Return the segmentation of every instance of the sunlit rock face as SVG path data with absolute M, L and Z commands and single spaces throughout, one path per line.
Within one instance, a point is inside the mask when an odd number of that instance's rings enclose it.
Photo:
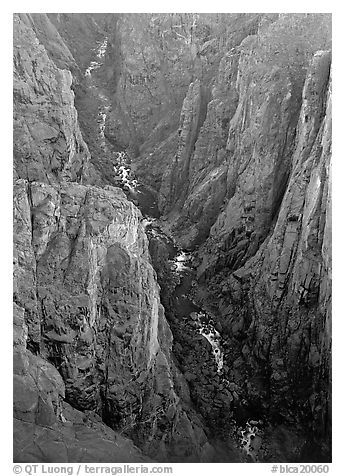
M 201 451 L 200 440 L 194 434 L 191 424 L 180 404 L 180 397 L 188 404 L 189 396 L 184 381 L 171 362 L 172 337 L 161 306 L 155 273 L 149 261 L 146 236 L 141 225 L 141 214 L 126 198 L 121 190 L 110 187 L 103 189 L 72 184 L 63 184 L 57 189 L 50 185 L 19 180 L 15 189 L 15 220 L 16 280 L 15 301 L 26 309 L 29 338 L 29 347 L 54 364 L 62 376 L 66 386 L 66 400 L 77 409 L 97 411 L 112 428 L 128 427 L 127 433 L 135 435 L 137 442 L 143 444 L 142 438 L 152 431 L 152 440 L 144 449 L 160 458 L 159 442 L 165 433 L 171 431 L 172 447 L 176 444 L 181 448 L 177 455 L 183 458 L 186 447 L 196 460 Z M 180 429 L 175 434 L 171 424 L 178 425 L 182 417 L 187 434 Z M 163 430 L 153 429 L 158 420 Z M 147 422 L 145 432 L 141 429 L 143 419 Z
M 92 173 L 89 165 L 90 155 L 87 147 L 82 137 L 77 119 L 77 112 L 74 106 L 74 95 L 71 89 L 72 81 L 71 71 L 58 69 L 50 59 L 43 45 L 39 42 L 32 29 L 25 25 L 19 16 L 14 16 L 14 152 L 15 174 L 20 178 L 56 183 L 62 180 L 77 182 L 90 181 Z
M 27 392 L 33 402 L 22 402 L 19 390 L 16 411 L 15 455 L 16 460 L 52 461 L 54 442 L 59 441 L 56 458 L 60 461 L 77 461 L 81 458 L 109 461 L 128 460 L 141 462 L 144 458 L 131 442 L 120 437 L 121 444 L 118 450 L 113 450 L 110 441 L 118 436 L 108 427 L 125 431 L 145 453 L 159 460 L 196 461 L 212 459 L 213 450 L 207 440 L 201 424 L 191 406 L 187 384 L 174 365 L 171 356 L 172 336 L 160 302 L 159 289 L 148 252 L 148 243 L 142 224 L 142 215 L 119 188 L 85 185 L 93 180 L 94 171 L 89 162 L 90 154 L 80 132 L 71 89 L 72 73 L 57 68 L 35 36 L 33 30 L 15 16 L 15 176 L 14 201 L 14 298 L 25 334 L 20 353 L 23 360 L 23 378 L 18 384 Z M 87 421 L 80 431 L 91 432 L 88 441 L 73 428 L 82 418 Z M 42 442 L 35 432 L 47 424 L 47 442 Z M 24 450 L 23 430 L 26 436 L 35 434 L 31 446 Z M 44 373 L 36 389 L 33 377 L 38 367 Z M 37 401 L 42 401 L 43 408 L 37 410 Z M 71 435 L 64 438 L 69 424 Z

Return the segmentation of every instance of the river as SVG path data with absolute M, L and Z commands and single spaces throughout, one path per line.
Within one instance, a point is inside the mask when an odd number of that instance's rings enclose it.
M 230 389 L 235 385 L 224 377 L 225 357 L 221 332 L 216 329 L 215 317 L 211 315 L 194 302 L 190 294 L 192 283 L 195 278 L 195 271 L 193 267 L 193 254 L 180 248 L 171 237 L 167 236 L 161 229 L 159 221 L 160 215 L 155 192 L 137 179 L 131 168 L 131 159 L 125 150 L 119 151 L 114 149 L 112 145 L 107 139 L 105 134 L 106 122 L 112 106 L 111 101 L 104 89 L 98 85 L 95 73 L 102 67 L 109 39 L 105 38 L 95 47 L 95 57 L 85 71 L 84 75 L 86 84 L 98 98 L 99 104 L 96 122 L 98 130 L 97 135 L 100 147 L 104 154 L 111 158 L 113 164 L 114 180 L 114 186 L 121 187 L 129 199 L 141 210 L 143 216 L 142 225 L 150 240 L 157 240 L 163 243 L 169 251 L 165 271 L 169 278 L 174 284 L 169 306 L 174 308 L 172 314 L 177 318 L 171 325 L 174 333 L 174 325 L 178 327 L 179 333 L 191 328 L 198 343 L 198 336 L 205 341 L 206 351 L 211 353 L 212 357 L 210 364 L 213 368 L 211 374 L 218 387 L 226 391 L 230 402 L 236 392 Z M 244 455 L 252 461 L 258 461 L 257 454 L 261 446 L 262 421 L 248 420 L 244 425 L 240 426 L 233 421 L 234 428 L 232 434 Z M 164 293 L 164 283 L 160 283 Z M 170 315 L 167 308 L 166 313 Z M 193 383 L 190 383 L 192 389 Z

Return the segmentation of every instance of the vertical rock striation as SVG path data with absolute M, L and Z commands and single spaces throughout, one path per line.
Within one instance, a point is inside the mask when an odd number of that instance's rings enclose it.
M 140 450 L 118 432 L 124 433 L 149 456 L 160 461 L 212 461 L 216 456 L 206 437 L 203 425 L 192 406 L 188 384 L 175 365 L 172 334 L 166 319 L 140 211 L 113 185 L 114 151 L 127 147 L 137 156 L 133 167 L 158 193 L 160 211 L 164 214 L 159 226 L 171 234 L 182 248 L 195 251 L 193 262 L 197 267 L 197 283 L 182 279 L 179 291 L 167 263 L 171 250 L 152 239 L 151 248 L 167 292 L 164 298 L 171 310 L 171 323 L 177 339 L 174 350 L 181 353 L 177 361 L 190 380 L 193 399 L 194 364 L 208 376 L 200 380 L 200 394 L 214 395 L 215 411 L 207 414 L 208 399 L 198 406 L 209 422 L 224 418 L 223 430 L 231 437 L 234 418 L 245 414 L 265 419 L 272 434 L 289 426 L 294 447 L 285 459 L 328 460 L 330 453 L 331 388 L 330 363 L 331 339 L 331 202 L 330 177 L 331 137 L 331 81 L 327 15 L 247 15 L 213 16 L 209 14 L 107 17 L 103 14 L 22 14 L 14 16 L 14 245 L 15 459 L 21 461 L 68 461 L 123 461 L 128 450 L 132 462 L 146 460 Z M 194 341 L 195 322 L 186 322 L 182 329 L 179 320 L 197 302 L 212 316 L 221 341 L 224 364 L 221 375 L 207 369 L 208 344 L 201 335 Z M 84 71 L 102 43 L 109 45 L 93 77 L 85 78 Z M 282 453 L 272 454 L 280 436 L 271 437 L 272 460 L 281 460 Z M 99 113 L 103 119 L 103 141 L 99 141 Z M 193 364 L 184 359 L 184 355 L 193 356 Z M 304 437 L 310 444 L 299 448 Z
M 288 424 L 310 440 L 310 445 L 291 457 L 321 458 L 328 460 L 330 453 L 330 375 L 331 219 L 330 215 L 331 93 L 330 72 L 331 56 L 328 51 L 317 51 L 319 45 L 330 45 L 321 38 L 327 35 L 327 26 L 308 16 L 309 26 L 303 26 L 303 19 L 282 15 L 275 23 L 261 25 L 258 33 L 244 38 L 242 43 L 224 56 L 215 79 L 205 118 L 188 157 L 178 154 L 180 140 L 170 156 L 160 191 L 160 205 L 165 214 L 162 226 L 186 249 L 194 249 L 198 268 L 198 282 L 193 296 L 217 317 L 224 336 L 226 378 L 237 385 L 250 413 L 265 415 L 273 425 Z M 181 114 L 181 123 L 190 132 L 197 119 L 196 108 L 184 107 L 190 116 Z M 174 196 L 177 169 L 183 170 L 183 182 Z M 192 84 L 184 104 L 191 104 Z M 183 156 L 185 168 L 177 164 Z M 296 38 L 291 37 L 292 28 L 296 33 Z
M 14 160 L 16 177 L 52 183 L 57 183 L 61 180 L 80 182 L 91 181 L 90 155 L 87 147 L 82 137 L 77 120 L 77 112 L 74 106 L 74 95 L 71 89 L 72 77 L 70 70 L 59 70 L 50 59 L 43 45 L 39 42 L 32 29 L 25 25 L 19 16 L 14 16 Z
M 101 182 L 90 163 L 90 153 L 81 135 L 71 87 L 72 77 L 70 71 L 58 69 L 37 38 L 28 21 L 15 15 L 14 25 L 15 92 L 14 279 L 15 322 L 20 329 L 21 336 L 15 346 L 16 402 L 15 458 L 19 461 L 53 461 L 53 451 L 59 461 L 82 461 L 94 458 L 98 461 L 141 461 L 146 460 L 132 443 L 110 430 L 105 424 L 132 437 L 145 453 L 159 460 L 194 461 L 211 460 L 214 451 L 207 441 L 201 422 L 191 407 L 187 384 L 174 365 L 171 352 L 172 335 L 164 315 L 155 274 L 150 262 L 147 239 L 141 223 L 141 213 L 118 188 L 93 186 L 88 184 Z M 113 438 L 121 442 L 117 449 L 113 448 Z M 27 399 L 21 396 L 22 391 L 27 393 Z
M 18 180 L 15 190 L 15 221 L 16 279 L 15 302 L 26 310 L 29 337 L 28 346 L 55 366 L 63 377 L 66 390 L 66 399 L 75 409 L 96 411 L 112 428 L 124 429 L 143 448 L 145 438 L 145 451 L 160 459 L 170 454 L 183 458 L 188 451 L 192 458 L 200 457 L 200 445 L 206 444 L 206 437 L 197 438 L 181 402 L 189 406 L 189 395 L 185 382 L 172 363 L 171 349 L 173 337 L 164 317 L 164 310 L 160 303 L 155 273 L 149 261 L 147 240 L 140 223 L 142 214 L 126 199 L 121 190 L 111 187 L 101 188 L 63 183 L 57 188 L 43 183 Z M 196 426 L 198 421 L 190 408 L 192 420 Z M 199 434 L 204 434 L 199 421 Z
M 262 244 L 251 258 L 241 252 L 238 243 L 236 252 L 227 254 L 232 259 L 226 263 L 215 247 L 212 259 L 204 258 L 199 270 L 209 283 L 209 289 L 216 291 L 223 323 L 229 337 L 233 354 L 229 357 L 235 379 L 246 389 L 249 398 L 272 415 L 294 424 L 302 422 L 312 433 L 314 438 L 324 441 L 320 453 L 329 451 L 326 435 L 330 437 L 330 360 L 331 338 L 330 334 L 331 278 L 331 238 L 330 169 L 331 147 L 331 101 L 330 52 L 317 52 L 313 59 L 305 81 L 294 149 L 291 162 L 291 171 L 286 190 L 280 205 L 278 216 Z M 247 257 L 245 264 L 240 266 L 244 256 Z
M 182 107 L 178 132 L 178 138 L 176 152 L 169 168 L 166 169 L 162 178 L 162 183 L 160 188 L 159 205 L 162 210 L 169 210 L 173 207 L 181 207 L 187 192 L 189 167 L 191 158 L 200 129 L 205 119 L 207 104 L 207 93 L 198 79 L 191 83 Z
M 195 145 L 190 151 L 190 155 L 184 164 L 184 171 L 182 175 L 187 192 L 183 197 L 179 197 L 183 205 L 178 214 L 172 212 L 169 218 L 169 229 L 179 232 L 178 239 L 182 246 L 189 246 L 199 244 L 207 237 L 210 229 L 217 217 L 223 204 L 226 194 L 227 164 L 228 154 L 226 150 L 229 122 L 236 110 L 236 105 L 238 101 L 238 94 L 235 86 L 238 66 L 239 52 L 235 47 L 231 52 L 224 57 L 220 63 L 218 75 L 212 91 L 211 98 L 207 105 L 207 115 L 198 132 L 198 136 L 195 141 Z M 166 193 L 163 193 L 164 188 L 173 187 L 174 181 L 171 177 L 171 172 L 169 168 L 163 179 L 160 191 L 160 199 L 161 207 L 168 211 L 175 208 L 176 201 L 169 205 L 166 198 Z
M 210 231 L 209 240 L 212 244 L 210 256 L 205 252 L 204 265 L 209 269 L 212 261 L 217 260 L 216 266 L 228 266 L 233 269 L 242 265 L 249 257 L 253 256 L 267 235 L 280 204 L 289 172 L 293 143 L 300 105 L 294 94 L 291 82 L 282 67 L 276 66 L 272 68 L 254 68 L 260 57 L 257 46 L 258 38 L 249 38 L 242 44 L 236 80 L 236 88 L 238 92 L 238 102 L 236 110 L 230 121 L 226 146 L 227 164 L 226 203 Z

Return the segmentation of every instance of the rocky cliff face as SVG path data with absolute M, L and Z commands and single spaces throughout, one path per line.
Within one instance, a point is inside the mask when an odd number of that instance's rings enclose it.
M 24 314 L 24 309 L 14 304 L 14 325 L 13 329 L 14 349 L 14 462 L 44 462 L 48 463 L 81 462 L 145 462 L 149 461 L 131 441 L 114 432 L 102 422 L 101 418 L 94 412 L 81 412 L 70 406 L 65 400 L 65 387 L 62 377 L 55 367 L 46 360 L 28 350 L 26 345 L 28 328 L 25 323 Z
M 207 91 L 204 90 L 198 79 L 190 84 L 189 90 L 183 103 L 181 112 L 176 151 L 170 165 L 164 173 L 162 179 L 159 201 L 160 208 L 169 210 L 174 206 L 178 207 L 178 203 L 182 202 L 187 190 L 188 182 L 185 180 L 189 170 L 191 154 L 196 142 L 200 128 L 205 118 L 207 102 Z
M 328 460 L 330 453 L 331 248 L 330 183 L 331 130 L 331 90 L 328 18 L 318 15 L 231 15 L 227 18 L 203 14 L 132 15 L 24 14 L 14 18 L 14 154 L 15 176 L 14 213 L 15 389 L 15 458 L 19 461 L 52 461 L 54 451 L 60 461 L 125 461 L 124 452 L 131 452 L 127 460 L 198 461 L 241 460 L 232 446 L 240 419 L 262 418 L 266 427 L 261 448 L 255 452 L 261 461 Z M 161 217 L 156 228 L 151 228 L 149 245 L 142 214 L 114 184 L 116 157 L 126 146 L 132 168 L 157 194 Z M 223 365 L 220 374 L 214 366 L 213 348 L 200 332 L 196 311 L 211 317 L 222 351 Z M 171 261 L 177 245 L 192 252 L 193 269 L 183 278 L 171 272 Z M 205 437 L 207 424 L 210 438 L 223 440 L 216 452 Z M 87 75 L 87 64 L 94 65 L 93 75 Z M 106 45 L 103 57 L 98 56 L 100 45 Z M 158 287 L 154 263 L 163 289 Z M 163 230 L 175 239 L 175 244 L 164 235 Z M 151 202 L 141 209 L 153 209 Z
M 140 156 L 136 164 L 138 174 L 160 191 L 159 198 L 160 210 L 165 214 L 177 209 L 181 212 L 182 206 L 192 193 L 195 177 L 194 168 L 206 168 L 206 158 L 210 166 L 216 158 L 217 150 L 222 148 L 231 111 L 235 106 L 234 92 L 228 79 L 236 73 L 224 56 L 240 44 L 248 35 L 255 34 L 263 19 L 269 23 L 276 16 L 255 14 L 251 15 L 234 14 L 228 15 L 226 19 L 217 19 L 218 15 L 198 14 L 200 33 L 197 25 L 194 37 L 195 56 L 192 63 L 186 65 L 186 69 L 192 71 L 190 85 L 185 88 L 185 97 L 182 103 L 175 103 L 168 115 L 158 122 L 153 132 L 143 143 L 140 148 Z M 189 220 L 189 213 L 193 207 L 185 204 L 189 210 L 183 216 L 191 226 L 195 220 L 193 216 Z M 209 23 L 206 28 L 207 36 L 201 26 L 203 21 Z M 187 46 L 182 42 L 178 45 L 182 51 Z M 175 117 L 179 113 L 181 118 L 176 122 Z M 215 79 L 219 69 L 219 77 Z
M 198 458 L 200 437 L 192 438 L 194 431 L 180 400 L 188 406 L 189 399 L 188 390 L 184 381 L 173 365 L 171 355 L 172 336 L 165 319 L 154 272 L 149 261 L 146 238 L 140 223 L 141 215 L 118 188 L 103 188 L 61 183 L 58 189 L 43 183 L 18 180 L 15 187 L 15 245 L 16 255 L 15 278 L 16 282 L 15 301 L 25 309 L 28 328 L 28 345 L 31 350 L 49 361 L 58 369 L 65 383 L 66 399 L 75 409 L 96 411 L 111 428 L 123 428 L 143 447 L 145 437 L 145 451 L 161 459 L 163 453 L 182 457 L 187 450 L 194 458 Z M 164 439 L 171 431 L 171 438 L 165 451 Z M 194 425 L 198 421 L 190 410 Z M 202 439 L 203 431 L 200 422 L 199 432 Z
M 57 68 L 27 22 L 15 16 L 15 113 L 14 276 L 15 323 L 18 335 L 15 339 L 15 415 L 16 419 L 15 458 L 19 461 L 54 461 L 74 461 L 95 459 L 99 461 L 144 461 L 142 454 L 130 441 L 114 433 L 109 426 L 133 437 L 145 452 L 161 460 L 196 460 L 212 458 L 212 448 L 208 443 L 200 421 L 191 407 L 187 384 L 175 367 L 171 353 L 172 335 L 165 318 L 155 274 L 150 262 L 147 239 L 141 224 L 141 214 L 119 188 L 87 185 L 97 176 L 90 162 L 90 154 L 79 129 L 71 84 L 72 77 L 69 71 Z M 113 438 L 121 444 L 114 450 Z
M 154 176 L 153 185 L 160 187 L 159 204 L 164 215 L 161 221 L 165 230 L 173 236 L 184 249 L 195 250 L 198 279 L 194 292 L 195 299 L 216 316 L 223 333 L 228 380 L 237 384 L 256 415 L 265 413 L 272 422 L 285 422 L 311 432 L 315 453 L 329 456 L 330 414 L 330 305 L 331 262 L 330 239 L 330 195 L 331 117 L 330 52 L 316 50 L 329 46 L 327 24 L 314 17 L 292 19 L 287 15 L 280 15 L 278 19 L 261 22 L 254 31 L 250 30 L 221 60 L 200 122 L 201 96 L 198 79 L 191 83 L 183 104 L 178 131 L 160 144 L 150 156 L 141 160 L 140 167 L 162 159 L 164 174 Z
M 90 154 L 81 134 L 74 105 L 74 95 L 71 89 L 72 81 L 71 71 L 58 69 L 50 59 L 43 45 L 39 42 L 32 29 L 27 26 L 19 16 L 15 16 L 14 21 L 14 159 L 16 177 L 24 178 L 30 181 L 36 180 L 51 183 L 57 183 L 61 180 L 80 182 L 91 181 Z
M 291 160 L 291 173 L 276 221 L 267 231 L 267 237 L 256 253 L 250 238 L 261 225 L 253 226 L 248 218 L 253 209 L 246 211 L 247 202 L 234 199 L 238 193 L 244 198 L 255 198 L 255 187 L 249 195 L 239 185 L 234 196 L 211 230 L 210 237 L 200 252 L 199 276 L 207 281 L 209 290 L 216 300 L 221 322 L 228 336 L 228 345 L 231 350 L 228 361 L 236 381 L 246 390 L 250 400 L 280 418 L 290 422 L 305 421 L 316 437 L 330 433 L 330 306 L 331 295 L 330 202 L 331 112 L 330 53 L 318 52 L 313 59 L 305 82 L 293 154 Z M 233 231 L 237 216 L 242 221 L 242 236 Z M 228 245 L 218 248 L 216 237 L 223 235 L 228 239 Z M 271 216 L 270 195 L 266 192 L 268 211 Z M 255 221 L 266 216 L 256 212 Z M 262 179 L 259 184 L 260 190 L 264 183 Z M 257 199 L 251 205 L 257 207 Z M 322 450 L 327 452 L 327 444 Z
M 189 158 L 184 160 L 181 169 L 180 176 L 184 184 L 179 187 L 178 200 L 168 200 L 171 188 L 175 187 L 175 177 L 178 166 L 178 159 L 172 160 L 172 165 L 166 169 L 160 188 L 160 208 L 169 214 L 169 226 L 179 231 L 179 242 L 184 246 L 199 244 L 207 237 L 210 227 L 214 222 L 226 197 L 227 157 L 226 146 L 229 122 L 235 111 L 238 100 L 238 95 L 234 85 L 238 66 L 238 53 L 234 52 L 225 56 L 220 63 L 218 76 L 212 91 L 211 100 L 204 106 L 203 121 L 199 121 L 199 127 L 187 152 Z M 199 120 L 191 106 L 198 99 L 193 88 L 185 99 L 184 106 L 185 113 L 181 114 L 180 137 L 179 141 L 182 142 L 184 136 L 191 135 L 190 124 Z M 181 190 L 184 186 L 184 194 L 181 198 Z M 208 112 L 205 118 L 205 106 Z
M 238 266 L 255 253 L 266 236 L 278 211 L 290 172 L 297 123 L 301 105 L 301 95 L 306 69 L 312 53 L 304 51 L 307 45 L 297 39 L 291 42 L 290 34 L 293 29 L 296 36 L 304 34 L 290 20 L 283 17 L 271 24 L 272 19 L 264 17 L 256 27 L 258 33 L 252 26 L 232 42 L 230 50 L 223 56 L 211 87 L 211 98 L 205 105 L 206 110 L 200 125 L 199 112 L 193 105 L 198 101 L 198 94 L 195 88 L 193 97 L 190 89 L 185 99 L 180 119 L 180 130 L 186 129 L 185 135 L 193 136 L 193 124 L 199 122 L 200 127 L 185 158 L 181 157 L 177 148 L 171 151 L 160 187 L 159 200 L 160 208 L 167 217 L 167 229 L 175 232 L 176 237 L 183 247 L 194 247 L 201 244 L 209 236 L 218 242 L 218 256 L 223 248 L 226 261 L 234 260 L 234 266 Z M 183 183 L 178 188 L 178 199 L 173 197 L 179 168 L 183 169 Z M 325 43 L 321 35 L 317 38 L 310 37 L 314 50 Z M 275 52 L 269 44 L 270 40 L 278 44 Z M 157 159 L 161 159 L 160 146 Z M 298 53 L 294 53 L 294 41 Z

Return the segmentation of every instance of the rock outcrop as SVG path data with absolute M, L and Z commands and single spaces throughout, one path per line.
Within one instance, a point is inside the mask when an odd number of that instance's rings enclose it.
M 14 462 L 30 463 L 43 462 L 47 463 L 86 462 L 112 463 L 117 462 L 150 462 L 130 440 L 123 437 L 106 426 L 98 415 L 93 412 L 80 412 L 69 405 L 65 400 L 65 386 L 61 376 L 54 366 L 41 357 L 30 352 L 26 347 L 28 329 L 25 323 L 24 314 L 25 310 L 14 303 L 14 325 L 13 329 L 14 351 Z
M 208 245 L 212 259 L 201 252 L 199 272 L 207 281 L 209 289 L 214 293 L 221 316 L 220 321 L 229 338 L 228 345 L 231 350 L 228 360 L 232 378 L 247 392 L 248 398 L 276 418 L 295 424 L 303 422 L 313 435 L 325 443 L 320 452 L 326 455 L 329 450 L 326 435 L 330 435 L 330 366 L 331 244 L 330 160 L 331 156 L 331 107 L 330 52 L 317 52 L 313 59 L 305 82 L 294 150 L 291 162 L 292 169 L 276 221 L 262 244 L 252 258 L 246 258 L 247 249 L 236 244 L 236 251 L 218 253 L 209 240 Z M 223 256 L 230 256 L 230 260 L 225 262 Z M 244 266 L 240 266 L 242 259 L 246 259 Z M 232 244 L 237 234 L 232 234 Z
M 154 271 L 149 261 L 146 238 L 140 223 L 141 214 L 126 198 L 120 189 L 109 187 L 102 189 L 95 187 L 61 183 L 58 189 L 43 183 L 18 180 L 15 187 L 15 249 L 16 253 L 15 280 L 15 302 L 25 309 L 28 328 L 28 347 L 55 365 L 62 376 L 66 386 L 66 400 L 76 409 L 96 411 L 111 428 L 123 429 L 137 441 L 151 455 L 160 458 L 166 444 L 166 454 L 183 457 L 187 451 L 196 460 L 200 451 L 200 437 L 193 437 L 194 430 L 181 403 L 188 406 L 189 398 L 187 385 L 172 363 L 171 349 L 172 335 L 166 322 Z M 189 409 L 195 426 L 199 421 Z M 203 434 L 202 426 L 199 422 L 199 435 Z M 169 434 L 169 442 L 163 443 Z M 203 444 L 207 443 L 205 435 Z
M 119 188 L 92 186 L 91 182 L 101 183 L 90 162 L 90 153 L 80 131 L 71 87 L 72 77 L 70 71 L 58 69 L 26 21 L 15 16 L 15 138 L 14 235 L 14 298 L 20 336 L 15 348 L 16 419 L 15 458 L 19 461 L 51 461 L 56 457 L 58 461 L 142 461 L 146 460 L 130 441 L 114 433 L 114 429 L 133 438 L 145 453 L 158 460 L 187 461 L 211 460 L 214 452 L 205 435 L 202 424 L 191 405 L 187 383 L 173 364 L 171 332 L 164 315 L 155 273 L 150 262 L 147 239 L 141 223 L 142 215 Z
M 331 206 L 330 202 L 331 98 L 329 22 L 326 15 L 242 14 L 213 16 L 206 14 L 123 16 L 99 14 L 22 14 L 14 16 L 14 279 L 15 461 L 100 461 L 229 461 L 243 458 L 233 445 L 237 430 L 248 418 L 263 419 L 266 426 L 257 455 L 261 461 L 329 460 L 331 408 Z M 222 354 L 222 367 L 218 373 L 209 342 L 198 331 L 197 313 L 211 317 Z M 153 225 L 115 184 L 119 157 L 123 171 L 139 188 L 130 196 L 145 214 L 159 215 L 154 195 L 156 190 L 161 219 Z M 178 247 L 190 251 L 189 272 L 180 277 L 170 261 Z
M 194 291 L 194 299 L 216 316 L 224 338 L 226 378 L 237 386 L 251 413 L 265 415 L 275 425 L 284 422 L 307 434 L 315 451 L 310 457 L 329 458 L 330 418 L 330 293 L 331 280 L 329 163 L 331 154 L 330 111 L 330 52 L 318 50 L 320 46 L 329 46 L 327 26 L 323 19 L 282 16 L 271 24 L 261 23 L 257 34 L 247 36 L 242 42 L 226 54 L 220 63 L 203 123 L 195 137 L 192 132 L 198 117 L 196 81 L 191 84 L 180 120 L 180 130 L 187 130 L 182 137 L 193 137 L 193 145 L 184 156 L 180 153 L 182 141 L 179 137 L 174 150 L 166 151 L 167 141 L 158 146 L 152 155 L 168 157 L 160 187 L 160 206 L 165 214 L 161 221 L 165 230 L 172 234 L 182 248 L 195 250 L 198 278 Z
M 187 191 L 188 184 L 187 179 L 191 155 L 201 127 L 205 119 L 207 107 L 207 93 L 202 86 L 199 80 L 195 80 L 190 86 L 182 107 L 178 132 L 178 138 L 176 150 L 170 165 L 165 171 L 162 180 L 159 199 L 159 204 L 161 211 L 170 210 L 172 206 L 179 207 L 179 203 L 183 203 L 183 199 Z
M 71 71 L 58 69 L 50 59 L 43 45 L 39 41 L 32 30 L 18 16 L 14 16 L 14 163 L 16 176 L 31 181 L 41 181 L 51 183 L 57 183 L 61 180 L 83 182 L 91 181 L 90 156 L 88 149 L 82 137 L 77 119 L 77 112 L 74 106 L 74 95 L 71 89 L 72 81 Z

